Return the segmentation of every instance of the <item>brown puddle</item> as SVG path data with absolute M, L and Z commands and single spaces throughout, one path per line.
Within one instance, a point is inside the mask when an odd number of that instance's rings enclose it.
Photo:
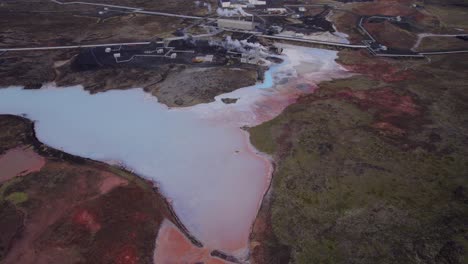
M 163 264 L 179 264 L 184 263 L 191 264 L 195 263 L 214 264 L 225 264 L 226 262 L 220 259 L 210 256 L 210 250 L 206 248 L 201 248 L 194 246 L 175 225 L 166 219 L 162 224 L 158 233 L 154 255 L 154 263 Z
M 25 175 L 29 173 L 39 171 L 45 164 L 45 159 L 36 153 L 32 150 L 34 149 L 23 146 L 21 146 L 16 148 L 8 150 L 4 155 L 0 156 L 0 184 L 16 176 L 20 176 Z

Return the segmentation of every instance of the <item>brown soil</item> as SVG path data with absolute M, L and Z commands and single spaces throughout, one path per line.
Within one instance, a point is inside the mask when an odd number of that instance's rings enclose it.
M 408 134 L 421 130 L 421 128 L 426 122 L 423 116 L 423 108 L 415 102 L 414 95 L 408 94 L 398 94 L 402 92 L 397 89 L 389 87 L 384 87 L 367 90 L 357 91 L 350 88 L 346 88 L 325 96 L 315 95 L 308 96 L 300 99 L 299 102 L 306 104 L 322 100 L 331 100 L 336 99 L 351 103 L 357 106 L 361 110 L 372 114 L 373 119 L 369 126 L 371 130 L 390 140 L 394 143 L 406 149 L 417 147 L 427 147 L 426 144 L 411 142 L 408 139 Z
M 37 2 L 10 2 L 3 4 L 0 8 L 2 15 L 0 19 L 0 31 L 1 47 L 13 47 L 49 46 L 106 43 L 133 41 L 141 41 L 151 39 L 158 35 L 169 34 L 177 29 L 177 25 L 181 23 L 181 19 L 169 17 L 138 15 L 119 12 L 109 13 L 110 17 L 104 18 L 97 13 L 103 8 L 81 5 L 58 5 L 48 1 Z
M 170 264 L 187 263 L 221 264 L 226 263 L 226 262 L 211 255 L 209 249 L 196 247 L 169 221 L 165 221 L 162 225 L 157 238 L 155 254 L 154 259 L 154 263 Z
M 14 238 L 20 234 L 22 226 L 24 219 L 24 215 L 21 211 L 17 210 L 13 204 L 9 203 L 2 203 L 0 207 L 0 226 L 2 231 L 0 234 L 0 260 L 3 259 L 10 249 L 12 245 Z
M 7 153 L 0 157 L 0 171 L 2 172 L 0 176 L 0 184 L 11 179 L 16 176 L 25 175 L 29 173 L 38 171 L 44 166 L 45 162 L 44 158 L 35 153 L 33 150 L 19 146 L 21 147 L 10 149 Z
M 353 4 L 353 11 L 359 14 L 364 15 L 377 15 L 375 14 L 390 16 L 414 16 L 420 12 L 416 9 L 410 7 L 413 1 L 409 0 L 378 0 L 371 3 L 357 3 Z
M 349 36 L 348 40 L 352 43 L 360 43 L 364 39 L 362 34 L 357 30 L 356 26 L 360 18 L 360 15 L 352 13 L 353 12 L 341 12 L 335 11 L 332 17 L 331 18 L 336 27 L 339 32 L 343 32 Z
M 375 39 L 380 43 L 390 48 L 398 49 L 403 50 L 410 50 L 416 42 L 417 38 L 415 34 L 408 31 L 404 30 L 393 24 L 390 22 L 387 21 L 379 23 L 366 23 L 364 26 Z
M 367 75 L 376 80 L 390 83 L 397 82 L 405 80 L 411 80 L 415 78 L 413 70 L 409 67 L 401 67 L 396 61 L 383 59 L 376 60 L 370 55 L 365 51 L 353 52 L 352 54 L 343 50 L 342 55 L 338 60 L 346 69 L 352 72 L 359 73 Z

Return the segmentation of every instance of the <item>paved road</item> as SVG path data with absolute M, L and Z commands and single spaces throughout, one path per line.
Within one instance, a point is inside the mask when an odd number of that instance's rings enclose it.
M 128 10 L 134 13 L 138 13 L 142 14 L 153 15 L 163 16 L 174 17 L 190 19 L 207 19 L 212 20 L 209 18 L 194 16 L 182 15 L 169 13 L 152 11 L 147 11 L 142 8 L 139 8 L 124 6 L 106 4 L 87 2 L 78 1 L 68 2 L 63 2 L 56 0 L 50 0 L 53 2 L 57 4 L 64 5 L 88 5 L 104 7 L 115 8 L 123 9 Z
M 129 45 L 147 45 L 151 43 L 150 41 L 144 41 L 142 42 L 133 42 L 115 43 L 95 44 L 79 45 L 57 46 L 34 47 L 16 48 L 0 48 L 0 53 L 10 51 L 35 51 L 48 50 L 71 49 L 83 48 L 100 47 L 122 46 Z M 217 31 L 210 33 L 194 35 L 190 37 L 194 39 L 211 37 L 220 33 L 224 30 L 218 29 Z M 181 37 L 177 37 L 167 38 L 162 41 L 157 42 L 159 43 L 163 43 L 172 41 L 177 40 L 185 39 L 187 37 L 183 36 Z
M 366 45 L 346 44 L 347 43 L 331 42 L 323 41 L 307 39 L 302 38 L 284 37 L 280 36 L 264 35 L 258 35 L 261 37 L 275 39 L 285 40 L 299 42 L 307 43 L 320 44 L 324 45 L 342 47 L 359 49 L 366 48 L 368 47 Z
M 444 51 L 420 52 L 414 51 L 414 48 L 418 46 L 422 38 L 432 36 L 447 37 L 466 36 L 466 34 L 446 35 L 439 35 L 427 33 L 423 33 L 418 35 L 418 40 L 411 50 L 415 53 L 413 54 L 407 54 L 403 53 L 399 54 L 388 53 L 382 52 L 378 50 L 374 50 L 371 46 L 371 43 L 378 43 L 376 39 L 365 29 L 363 23 L 365 19 L 374 18 L 380 18 L 390 20 L 395 20 L 395 17 L 387 16 L 374 16 L 366 17 L 364 16 L 359 19 L 358 26 L 362 32 L 368 36 L 371 40 L 364 41 L 370 53 L 375 56 L 382 57 L 417 57 L 421 58 L 430 55 L 458 54 L 461 53 L 468 53 L 468 50 Z
M 362 24 L 364 20 L 365 17 L 361 17 L 359 21 L 358 26 L 373 42 L 376 42 L 375 38 L 373 38 L 373 36 L 366 30 Z
M 468 53 L 468 50 L 458 50 L 456 51 L 441 51 L 425 52 L 421 52 L 418 54 L 427 55 L 440 55 L 449 54 L 453 54 Z
M 62 5 L 66 5 L 77 4 L 98 6 L 130 10 L 131 12 L 145 14 L 156 15 L 203 20 L 203 19 L 210 20 L 216 20 L 215 18 L 211 18 L 192 16 L 181 15 L 161 12 L 150 11 L 146 11 L 141 8 L 137 8 L 125 6 L 113 5 L 78 1 L 70 2 L 63 2 L 56 0 L 50 0 L 53 2 Z M 284 40 L 296 42 L 319 44 L 323 45 L 358 49 L 367 48 L 371 50 L 369 45 L 347 44 L 343 43 L 313 40 L 300 38 L 266 35 L 262 35 L 260 32 L 236 30 L 222 29 L 228 31 L 233 31 L 257 35 L 266 38 Z M 148 41 L 146 42 L 113 43 L 101 44 L 77 45 L 64 46 L 42 47 L 18 48 L 0 48 L 0 52 L 15 51 L 56 50 L 61 49 L 70 49 L 94 47 L 131 45 L 146 45 L 151 43 Z M 458 51 L 438 51 L 421 53 L 412 55 L 418 57 L 422 57 L 425 55 L 439 55 L 444 54 L 467 53 L 467 50 L 462 50 Z M 364 17 L 362 17 L 358 23 L 358 27 L 362 29 L 374 43 L 376 41 L 368 31 L 364 28 L 362 24 Z M 405 57 L 410 55 L 406 54 L 388 54 L 371 52 L 376 56 L 383 56 L 396 57 L 400 56 Z M 206 34 L 205 35 L 201 35 L 198 37 L 207 37 L 215 34 Z M 383 17 L 386 19 L 395 19 L 391 17 Z M 298 6 L 309 6 L 307 5 L 296 5 Z M 294 5 L 288 5 L 291 6 L 296 6 Z M 181 39 L 177 37 L 176 39 Z
M 424 33 L 420 33 L 419 35 L 418 33 L 418 38 L 416 42 L 411 49 L 411 50 L 415 51 L 420 45 L 423 39 L 427 37 L 463 37 L 467 37 L 468 35 L 468 34 L 442 34 Z
M 288 7 L 306 7 L 310 6 L 317 7 L 329 7 L 334 9 L 338 8 L 334 5 L 330 4 L 302 4 L 304 5 L 296 4 L 288 4 L 283 6 Z
M 152 42 L 147 41 L 145 42 L 137 42 L 115 43 L 96 44 L 78 45 L 61 46 L 39 47 L 13 48 L 0 48 L 0 52 L 15 51 L 35 51 L 48 50 L 71 49 L 83 48 L 98 47 L 116 46 L 129 45 L 147 45 Z M 254 33 L 260 37 L 292 41 L 296 42 L 300 42 L 318 44 L 333 46 L 352 48 L 367 48 L 367 45 L 357 45 L 332 42 L 321 41 L 296 38 L 283 37 L 266 35 L 260 35 L 260 32 L 245 31 L 239 31 L 241 32 L 250 34 Z M 219 32 L 209 34 L 204 34 L 193 36 L 193 38 L 198 38 L 209 37 L 219 33 Z M 173 40 L 182 39 L 185 37 L 173 37 L 166 40 Z
M 15 51 L 36 51 L 49 50 L 70 49 L 84 48 L 97 47 L 117 46 L 130 45 L 147 45 L 151 43 L 152 42 L 127 42 L 123 43 L 113 43 L 99 44 L 77 45 L 61 46 L 39 47 L 14 48 L 0 48 L 0 52 Z
M 15 48 L 0 48 L 0 52 L 15 51 L 36 51 L 47 50 L 70 49 L 84 48 L 97 47 L 107 47 L 114 46 L 137 45 L 147 45 L 151 43 L 150 41 L 145 41 L 143 42 L 137 42 L 115 43 L 95 44 L 79 45 L 59 46 L 41 47 L 37 47 Z M 211 37 L 223 31 L 218 29 L 218 31 L 211 33 L 197 35 L 191 36 L 193 39 Z M 184 39 L 187 37 L 173 37 L 164 39 L 164 41 L 160 41 L 160 43 L 169 42 L 171 41 Z

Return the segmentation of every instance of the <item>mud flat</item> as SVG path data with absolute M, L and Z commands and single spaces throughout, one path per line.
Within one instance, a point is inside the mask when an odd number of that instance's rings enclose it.
M 15 148 L 8 151 L 2 156 L 0 156 L 0 184 L 16 176 L 25 175 L 32 172 L 38 171 L 44 166 L 45 162 L 44 158 L 35 153 L 32 149 L 22 146 Z
M 335 61 L 337 52 L 285 46 L 285 62 L 270 69 L 266 74 L 264 83 L 244 88 L 216 97 L 216 102 L 178 109 L 170 109 L 158 103 L 156 99 L 139 89 L 112 91 L 91 95 L 79 87 L 61 88 L 47 87 L 37 90 L 26 90 L 16 87 L 0 90 L 0 113 L 23 114 L 36 121 L 36 132 L 39 139 L 49 145 L 72 154 L 102 161 L 120 161 L 128 168 L 160 185 L 162 191 L 171 201 L 176 213 L 187 228 L 208 250 L 216 250 L 242 258 L 247 257 L 249 233 L 263 196 L 269 185 L 272 167 L 269 157 L 257 152 L 250 144 L 248 133 L 240 127 L 257 125 L 276 116 L 288 105 L 294 102 L 299 95 L 313 91 L 317 82 L 348 75 Z M 300 84 L 293 82 L 303 61 L 316 71 L 303 74 Z M 239 98 L 235 104 L 226 104 L 221 101 L 225 97 Z
M 158 233 L 154 255 L 154 263 L 174 264 L 179 263 L 195 263 L 218 264 L 226 263 L 222 260 L 211 256 L 211 252 L 207 249 L 194 246 L 191 241 L 186 238 L 183 233 L 181 233 L 177 227 L 169 221 L 165 219 Z

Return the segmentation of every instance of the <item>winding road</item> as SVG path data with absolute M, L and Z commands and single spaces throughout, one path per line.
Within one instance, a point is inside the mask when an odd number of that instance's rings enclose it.
M 467 53 L 468 50 L 444 51 L 423 52 L 411 54 L 395 54 L 385 53 L 378 50 L 374 50 L 371 46 L 372 43 L 377 43 L 377 40 L 367 31 L 363 25 L 364 20 L 368 17 L 361 17 L 357 26 L 370 40 L 364 42 L 364 44 L 350 44 L 333 42 L 298 38 L 269 35 L 265 35 L 261 33 L 263 32 L 222 29 L 226 31 L 232 31 L 256 35 L 265 38 L 283 40 L 295 42 L 307 43 L 355 49 L 361 49 L 365 48 L 369 50 L 372 55 L 380 57 L 423 57 L 427 55 L 436 55 L 460 53 Z M 196 16 L 183 15 L 163 12 L 151 11 L 147 11 L 142 8 L 98 3 L 86 2 L 81 1 L 65 2 L 57 0 L 49 0 L 52 2 L 61 5 L 88 5 L 102 7 L 123 9 L 135 13 L 151 15 L 174 17 L 188 19 L 192 19 L 212 21 L 216 21 L 216 18 L 212 18 Z M 147 45 L 151 43 L 150 41 L 146 41 L 142 42 L 111 43 L 101 44 L 74 45 L 62 46 L 29 47 L 23 48 L 0 48 L 0 52 L 15 51 L 35 51 L 48 50 L 71 49 L 110 46 L 135 45 Z M 395 20 L 395 17 L 379 16 L 382 18 L 390 20 Z M 215 34 L 205 34 L 197 37 L 208 37 Z M 301 6 L 311 6 L 309 5 L 287 5 L 292 7 Z M 182 37 L 177 37 L 164 40 L 179 39 Z M 433 35 L 427 34 L 428 37 Z M 315 6 L 322 6 L 320 5 L 312 5 Z M 419 42 L 414 45 L 417 46 Z
M 56 0 L 50 0 L 53 2 L 57 4 L 64 5 L 88 5 L 104 7 L 123 9 L 128 10 L 134 13 L 138 13 L 142 14 L 153 15 L 163 16 L 174 17 L 189 19 L 197 19 L 202 20 L 204 19 L 213 20 L 213 18 L 209 18 L 196 16 L 181 15 L 177 14 L 161 12 L 151 11 L 147 11 L 142 8 L 139 8 L 124 6 L 105 4 L 98 3 L 84 2 L 79 1 L 69 2 L 63 2 Z

